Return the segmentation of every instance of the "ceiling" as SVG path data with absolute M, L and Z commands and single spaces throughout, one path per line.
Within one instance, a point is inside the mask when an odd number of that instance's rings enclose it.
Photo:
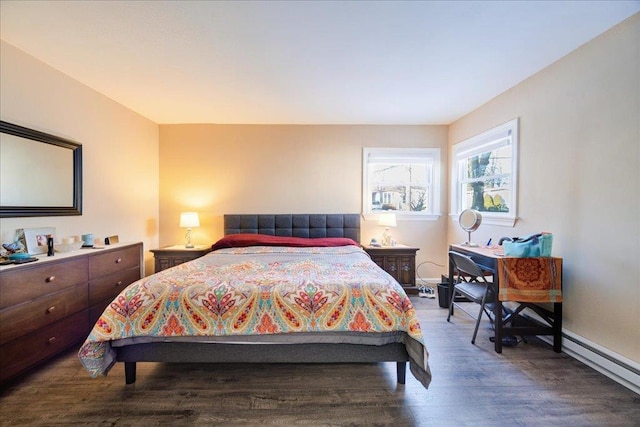
M 640 1 L 351 1 L 21 1 L 0 1 L 0 38 L 156 123 L 331 124 L 449 124 L 562 57 L 640 10 Z

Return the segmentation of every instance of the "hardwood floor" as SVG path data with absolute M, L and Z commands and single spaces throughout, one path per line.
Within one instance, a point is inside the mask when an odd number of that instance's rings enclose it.
M 631 426 L 640 424 L 640 396 L 566 355 L 554 353 L 549 345 L 535 339 L 504 350 L 502 355 L 495 354 L 490 340 L 489 322 L 483 320 L 475 346 L 470 343 L 474 320 L 458 311 L 451 324 L 446 322 L 446 310 L 438 307 L 437 301 L 412 297 L 419 314 L 429 352 L 433 381 L 427 391 L 408 372 L 406 386 L 395 383 L 395 364 L 289 365 L 205 365 L 141 363 L 138 367 L 137 383 L 125 387 L 123 364 L 117 364 L 106 378 L 90 379 L 77 360 L 75 351 L 71 351 L 0 391 L 0 426 L 26 425 L 45 426 L 56 425 L 140 426 L 161 425 L 308 425 L 481 426 L 504 425 L 543 426 Z

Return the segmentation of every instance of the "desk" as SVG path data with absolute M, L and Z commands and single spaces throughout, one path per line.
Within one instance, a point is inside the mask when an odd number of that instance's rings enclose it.
M 496 292 L 496 301 L 494 311 L 495 337 L 495 352 L 502 353 L 502 337 L 512 335 L 553 335 L 553 350 L 557 353 L 561 352 L 562 305 L 562 302 L 553 302 L 553 311 L 548 310 L 536 304 L 530 303 L 524 303 L 511 314 L 503 319 L 503 304 L 497 296 L 499 287 L 498 260 L 505 256 L 502 247 L 494 248 L 472 247 L 454 244 L 449 246 L 449 249 L 468 256 L 485 269 L 494 273 L 494 284 Z M 536 321 L 535 326 L 515 326 L 514 322 L 518 314 L 523 308 L 530 308 L 548 322 L 549 326 Z M 449 290 L 451 296 L 453 291 L 453 279 L 454 275 L 453 268 L 450 262 L 449 267 Z M 510 323 L 509 327 L 504 325 Z

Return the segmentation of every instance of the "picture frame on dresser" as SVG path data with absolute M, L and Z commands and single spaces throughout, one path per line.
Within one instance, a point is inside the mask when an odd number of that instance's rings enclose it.
M 56 234 L 56 227 L 41 227 L 39 228 L 26 228 L 17 230 L 17 234 L 24 245 L 27 251 L 31 255 L 35 255 L 47 253 L 47 237 L 50 236 L 55 240 Z

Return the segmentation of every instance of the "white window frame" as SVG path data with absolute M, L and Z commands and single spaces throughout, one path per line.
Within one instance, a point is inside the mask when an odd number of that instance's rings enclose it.
M 426 180 L 431 183 L 427 192 L 428 204 L 429 210 L 417 212 L 413 211 L 388 211 L 395 213 L 397 218 L 401 220 L 422 220 L 435 221 L 441 216 L 440 207 L 441 190 L 440 175 L 440 149 L 436 148 L 379 148 L 363 147 L 363 175 L 362 206 L 363 217 L 368 220 L 376 219 L 381 212 L 373 211 L 369 188 L 370 176 L 370 163 L 384 159 L 388 161 L 396 160 L 400 163 L 406 163 L 408 160 L 415 163 L 423 162 L 428 166 L 427 169 L 430 173 Z
M 519 123 L 517 118 L 480 134 L 458 143 L 453 146 L 451 173 L 451 216 L 456 222 L 462 209 L 461 178 L 461 172 L 458 167 L 462 161 L 486 151 L 492 150 L 508 144 L 512 146 L 512 160 L 510 180 L 509 199 L 507 203 L 510 211 L 505 213 L 495 212 L 482 212 L 482 222 L 486 224 L 513 227 L 517 219 L 518 159 L 519 131 Z

